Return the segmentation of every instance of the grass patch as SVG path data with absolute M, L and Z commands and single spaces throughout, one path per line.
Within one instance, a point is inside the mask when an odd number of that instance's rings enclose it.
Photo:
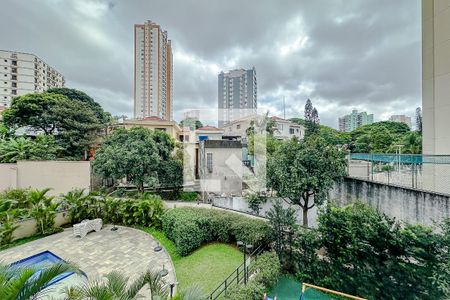
M 179 283 L 179 292 L 188 286 L 195 283 L 199 284 L 203 289 L 205 293 L 209 293 L 215 288 L 233 271 L 242 263 L 243 259 L 242 254 L 237 248 L 227 244 L 221 243 L 211 243 L 201 247 L 188 256 L 182 257 L 176 251 L 174 243 L 166 238 L 163 232 L 152 228 L 138 228 L 152 235 L 164 247 L 171 257 L 176 270 L 177 279 Z

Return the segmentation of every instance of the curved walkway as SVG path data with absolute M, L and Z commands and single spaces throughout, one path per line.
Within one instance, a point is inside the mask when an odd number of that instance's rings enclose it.
M 89 279 L 101 279 L 103 276 L 112 271 L 117 271 L 129 278 L 130 282 L 148 269 L 162 270 L 163 266 L 170 272 L 164 279 L 168 284 L 177 282 L 174 268 L 170 257 L 166 251 L 154 252 L 153 250 L 157 243 L 150 235 L 142 231 L 132 228 L 119 226 L 118 231 L 111 231 L 111 225 L 107 225 L 99 232 L 92 232 L 82 239 L 78 237 L 74 237 L 72 233 L 72 228 L 68 228 L 63 232 L 46 237 L 15 247 L 0 252 L 0 261 L 8 264 L 46 250 L 49 250 L 63 259 L 76 265 L 85 272 Z

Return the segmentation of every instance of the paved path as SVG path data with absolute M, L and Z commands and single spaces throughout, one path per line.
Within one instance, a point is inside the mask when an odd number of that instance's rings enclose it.
M 49 250 L 63 259 L 76 265 L 87 274 L 89 279 L 100 279 L 106 274 L 112 271 L 118 271 L 130 279 L 130 282 L 148 269 L 152 269 L 161 270 L 163 266 L 170 272 L 165 278 L 167 283 L 172 283 L 176 282 L 175 272 L 170 257 L 165 250 L 158 252 L 154 252 L 153 249 L 158 243 L 148 234 L 139 230 L 127 227 L 118 226 L 120 230 L 114 231 L 110 231 L 111 225 L 107 225 L 99 232 L 92 232 L 82 239 L 78 237 L 74 237 L 72 233 L 72 228 L 68 228 L 63 232 L 56 234 L 5 250 L 0 252 L 0 262 L 9 263 L 22 259 L 46 250 Z

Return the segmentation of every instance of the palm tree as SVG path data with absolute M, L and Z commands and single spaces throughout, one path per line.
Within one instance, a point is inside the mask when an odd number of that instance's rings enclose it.
M 197 284 L 193 284 L 184 289 L 180 296 L 180 300 L 203 300 L 207 299 L 207 295 L 204 294 L 202 287 Z
M 21 160 L 28 159 L 30 154 L 30 150 L 33 144 L 27 139 L 23 137 L 19 137 L 19 138 L 0 141 L 0 153 L 2 153 L 0 156 L 0 162 L 12 163 L 18 161 L 16 160 Z
M 71 191 L 64 195 L 64 205 L 69 209 L 69 213 L 72 224 L 78 223 L 89 215 L 88 209 L 89 203 L 91 196 L 84 193 L 84 189 L 76 189 Z
M 15 208 L 16 201 L 7 199 L 1 199 L 0 202 L 0 246 L 2 246 L 10 243 L 12 239 L 13 232 L 20 226 L 14 225 L 13 223 L 15 219 L 20 213 L 20 209 Z
M 48 284 L 56 277 L 67 272 L 78 272 L 78 269 L 71 265 L 66 263 L 58 263 L 44 269 L 29 268 L 25 268 L 12 265 L 8 266 L 0 265 L 0 299 L 5 300 L 21 300 L 38 299 L 53 289 Z
M 44 235 L 47 230 L 52 228 L 54 224 L 54 220 L 59 203 L 53 201 L 54 197 L 45 196 L 50 189 L 47 188 L 42 190 L 34 190 L 29 193 L 30 211 L 30 216 L 36 219 L 37 225 L 37 232 Z
M 150 299 L 153 300 L 160 300 L 167 299 L 168 295 L 168 288 L 164 281 L 158 272 L 152 271 L 148 271 L 137 278 L 137 279 L 128 286 L 128 279 L 123 274 L 114 271 L 106 275 L 106 281 L 92 281 L 81 287 L 77 287 L 82 297 L 78 298 L 74 297 L 71 299 L 66 291 L 66 299 L 75 300 L 81 299 L 98 300 L 131 300 L 141 298 L 143 297 L 138 293 L 144 286 L 148 286 L 151 294 Z M 77 294 L 73 290 L 71 294 Z

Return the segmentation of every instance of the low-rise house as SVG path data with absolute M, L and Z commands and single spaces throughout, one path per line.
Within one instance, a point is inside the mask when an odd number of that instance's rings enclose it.
M 295 137 L 300 140 L 304 138 L 305 134 L 305 130 L 304 126 L 300 125 L 288 120 L 280 118 L 276 116 L 272 116 L 271 119 L 274 120 L 275 124 L 276 124 L 274 132 L 274 137 L 281 140 L 286 140 Z
M 244 167 L 242 161 L 242 145 L 240 141 L 224 140 L 207 140 L 199 141 L 200 156 L 199 157 L 199 170 L 201 190 L 205 195 L 212 194 L 223 196 L 242 196 L 242 181 L 243 169 Z
M 135 127 L 143 127 L 152 130 L 157 130 L 164 131 L 172 137 L 177 141 L 182 141 L 182 130 L 178 124 L 174 121 L 163 120 L 162 118 L 156 116 L 147 117 L 142 119 L 125 119 L 111 126 L 109 130 L 113 130 L 115 128 L 122 128 L 129 129 Z

